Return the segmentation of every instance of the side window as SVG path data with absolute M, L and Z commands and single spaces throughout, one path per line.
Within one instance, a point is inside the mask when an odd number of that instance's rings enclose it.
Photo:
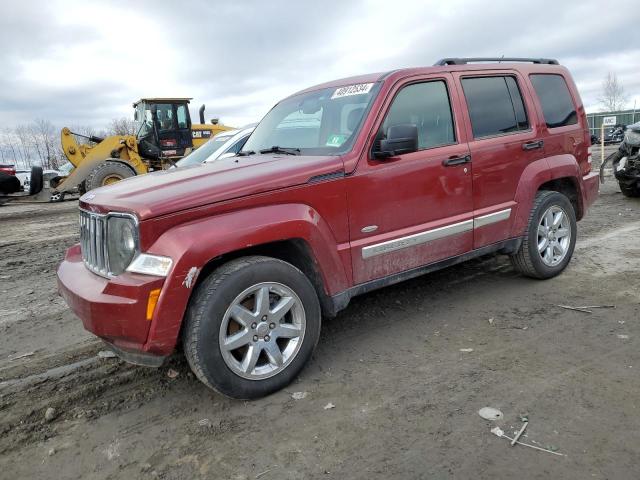
M 529 76 L 542 106 L 543 114 L 547 127 L 552 128 L 575 124 L 577 123 L 577 116 L 576 109 L 564 78 L 560 75 L 552 74 L 533 74 Z
M 176 114 L 178 123 L 178 127 L 179 129 L 183 129 L 188 128 L 186 105 L 178 105 L 176 108 Z
M 462 78 L 462 84 L 471 120 L 474 138 L 479 138 L 510 133 L 528 129 L 529 125 L 521 94 L 514 77 L 508 76 L 497 76 L 495 77 L 480 77 Z
M 418 129 L 418 149 L 425 149 L 455 143 L 454 126 L 450 101 L 445 81 L 431 81 L 429 82 L 412 84 L 405 87 L 396 95 L 382 125 L 382 135 L 385 135 L 390 126 L 402 124 L 415 124 Z

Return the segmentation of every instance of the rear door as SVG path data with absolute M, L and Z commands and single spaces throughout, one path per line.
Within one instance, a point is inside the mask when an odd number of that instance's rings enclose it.
M 510 237 L 510 220 L 515 213 L 515 195 L 519 180 L 525 168 L 531 163 L 544 157 L 544 147 L 534 105 L 526 88 L 525 80 L 517 71 L 485 71 L 455 73 L 457 84 L 466 104 L 465 123 L 470 139 L 469 146 L 473 163 L 474 249 L 502 241 Z
M 450 74 L 440 74 L 408 79 L 394 87 L 382 109 L 384 113 L 374 128 L 366 157 L 361 159 L 353 175 L 346 179 L 349 206 L 351 250 L 355 283 L 362 283 L 448 258 L 469 251 L 472 247 L 472 186 L 468 147 L 460 113 L 461 108 Z M 370 151 L 376 138 L 384 134 L 390 126 L 408 123 L 417 125 L 419 135 L 419 150 L 384 160 L 373 159 Z

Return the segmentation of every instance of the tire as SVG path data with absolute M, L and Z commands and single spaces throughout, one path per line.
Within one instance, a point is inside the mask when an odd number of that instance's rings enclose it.
M 637 185 L 639 184 L 626 185 L 621 182 L 619 182 L 619 186 L 621 191 L 624 196 L 633 198 L 640 197 L 640 186 Z
M 107 160 L 107 161 L 101 163 L 95 168 L 91 172 L 87 177 L 84 183 L 87 191 L 114 183 L 116 182 L 130 177 L 135 176 L 135 172 L 128 166 L 120 162 Z
M 250 399 L 262 397 L 285 387 L 296 377 L 309 360 L 318 341 L 321 327 L 321 309 L 315 289 L 307 277 L 291 264 L 270 257 L 252 256 L 233 260 L 214 271 L 197 286 L 187 310 L 182 338 L 183 348 L 188 362 L 195 375 L 208 387 L 228 397 L 239 399 Z M 292 304 L 280 320 L 275 309 L 288 301 Z M 261 311 L 258 295 L 268 291 L 269 301 Z M 240 338 L 237 349 L 224 348 L 223 344 L 236 337 Z M 230 312 L 237 308 L 243 318 L 244 328 Z M 280 353 L 280 365 L 274 358 L 274 344 Z M 250 353 L 255 353 L 255 368 L 249 363 Z M 294 330 L 299 337 L 293 337 Z
M 42 191 L 43 185 L 43 171 L 42 167 L 38 166 L 33 166 L 31 169 L 30 178 L 29 191 L 29 195 L 34 195 Z
M 552 191 L 540 191 L 536 194 L 529 220 L 526 235 L 519 250 L 510 257 L 512 264 L 517 271 L 526 276 L 541 279 L 551 278 L 559 274 L 565 269 L 571 258 L 575 247 L 577 228 L 575 212 L 571 203 L 565 195 Z M 546 217 L 556 220 L 560 218 L 562 222 L 559 226 L 548 229 L 544 226 L 548 223 L 543 217 L 550 211 L 552 217 Z M 539 234 L 539 226 L 542 230 L 543 234 Z M 562 250 L 563 254 L 555 255 Z M 568 232 L 569 237 L 563 235 Z M 558 215 L 564 213 L 564 217 Z M 552 252 L 549 256 L 549 248 Z M 540 248 L 544 249 L 542 254 Z

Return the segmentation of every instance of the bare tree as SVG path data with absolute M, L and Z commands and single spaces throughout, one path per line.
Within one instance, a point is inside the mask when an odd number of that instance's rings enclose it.
M 32 160 L 31 148 L 28 127 L 24 125 L 18 125 L 14 130 L 14 134 L 16 135 L 18 142 L 18 146 L 17 148 L 19 156 L 26 168 L 32 166 L 33 161 Z
M 0 156 L 2 163 L 10 163 L 20 167 L 20 158 L 18 157 L 17 150 L 16 139 L 11 129 L 7 128 L 0 132 Z
M 62 162 L 62 153 L 60 149 L 60 143 L 54 126 L 50 121 L 42 119 L 36 119 L 28 128 L 28 135 L 30 139 L 32 148 L 35 152 L 43 168 L 48 169 L 57 169 Z
M 126 117 L 112 119 L 110 124 L 107 130 L 110 135 L 134 135 L 137 133 L 135 123 L 134 121 Z
M 603 111 L 614 111 L 623 110 L 628 100 L 628 98 L 621 83 L 618 79 L 616 74 L 610 71 L 602 82 L 602 95 L 599 99 Z

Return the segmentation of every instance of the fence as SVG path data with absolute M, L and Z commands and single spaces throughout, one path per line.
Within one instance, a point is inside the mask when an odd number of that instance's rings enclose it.
M 616 124 L 627 125 L 640 121 L 640 111 L 636 111 L 634 108 L 629 110 L 625 110 L 612 112 L 607 112 L 591 113 L 587 114 L 588 123 L 590 129 L 590 133 L 599 137 L 601 133 L 601 127 L 604 117 L 616 116 Z

